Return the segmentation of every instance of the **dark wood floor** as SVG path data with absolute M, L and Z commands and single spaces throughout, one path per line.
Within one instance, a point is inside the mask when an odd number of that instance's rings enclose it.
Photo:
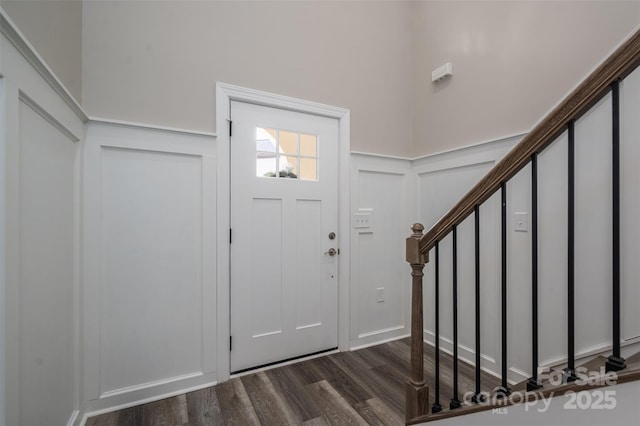
M 405 384 L 409 374 L 409 339 L 404 339 L 356 351 L 338 353 L 233 379 L 213 387 L 91 418 L 87 421 L 87 426 L 142 425 L 344 425 L 350 424 L 391 425 L 404 424 Z M 444 354 L 441 359 L 441 404 L 446 407 L 451 397 L 452 358 Z M 459 363 L 459 394 L 473 390 L 474 369 L 463 363 Z M 433 348 L 425 344 L 425 377 L 431 390 L 431 404 L 434 398 Z M 490 390 L 499 384 L 498 380 L 484 373 L 482 390 Z

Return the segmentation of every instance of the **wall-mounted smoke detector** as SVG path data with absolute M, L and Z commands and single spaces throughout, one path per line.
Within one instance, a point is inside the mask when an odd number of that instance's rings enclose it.
M 432 83 L 435 83 L 450 77 L 452 76 L 452 63 L 447 63 L 432 71 Z

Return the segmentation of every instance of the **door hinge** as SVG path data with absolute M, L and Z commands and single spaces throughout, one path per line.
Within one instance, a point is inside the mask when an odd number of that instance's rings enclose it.
M 229 343 L 229 348 L 231 352 L 232 349 L 232 336 L 230 336 Z
M 233 136 L 232 135 L 232 125 L 233 121 L 231 120 L 229 120 L 229 137 Z
M 232 242 L 232 230 L 230 227 L 229 232 L 229 244 L 233 243 Z

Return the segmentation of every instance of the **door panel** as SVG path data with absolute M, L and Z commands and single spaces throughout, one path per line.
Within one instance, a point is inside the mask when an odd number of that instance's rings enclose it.
M 231 368 L 233 372 L 337 347 L 337 258 L 328 254 L 330 248 L 338 248 L 328 235 L 337 230 L 338 164 L 338 121 L 334 119 L 234 101 L 230 104 L 234 130 L 231 140 L 231 219 L 232 233 L 231 256 L 231 331 L 232 337 Z

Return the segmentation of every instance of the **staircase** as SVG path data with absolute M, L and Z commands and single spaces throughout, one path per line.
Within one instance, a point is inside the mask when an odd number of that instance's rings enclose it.
M 423 224 L 413 224 L 413 233 L 406 241 L 406 259 L 412 270 L 412 296 L 411 375 L 406 387 L 406 423 L 413 424 L 432 421 L 526 402 L 640 379 L 640 353 L 624 358 L 621 349 L 621 290 L 621 237 L 625 231 L 621 227 L 621 115 L 621 89 L 627 77 L 634 73 L 634 79 L 640 72 L 640 31 L 632 36 L 545 118 L 445 215 L 424 234 Z M 610 278 L 604 283 L 610 296 L 610 317 L 605 319 L 611 331 L 610 340 L 611 350 L 577 365 L 576 340 L 576 301 L 580 288 L 576 284 L 576 252 L 581 249 L 576 242 L 576 218 L 581 213 L 576 210 L 576 146 L 580 143 L 579 120 L 605 98 L 611 110 L 609 136 L 611 157 L 598 160 L 611 162 L 611 229 Z M 566 254 L 566 306 L 558 314 L 566 324 L 566 338 L 563 364 L 544 371 L 539 359 L 540 347 L 548 344 L 539 333 L 541 300 L 539 296 L 540 278 L 539 218 L 540 176 L 539 155 L 552 146 L 566 143 L 566 201 Z M 531 231 L 530 324 L 531 378 L 514 385 L 508 378 L 509 356 L 508 334 L 509 286 L 507 269 L 510 252 L 507 242 L 508 183 L 526 167 L 529 171 L 531 204 L 530 227 Z M 480 216 L 481 206 L 494 196 L 500 197 L 500 309 L 496 313 L 500 318 L 499 336 L 500 344 L 500 385 L 494 389 L 483 389 L 481 381 L 481 321 Z M 475 391 L 470 397 L 460 395 L 458 384 L 459 347 L 458 334 L 459 305 L 458 264 L 458 227 L 467 219 L 472 220 L 474 228 L 475 260 L 474 316 L 475 340 Z M 433 391 L 424 383 L 424 315 L 435 316 L 435 360 L 435 385 Z M 440 325 L 444 320 L 451 321 L 452 339 L 453 373 L 448 378 L 440 375 Z M 452 281 L 440 283 L 441 243 L 445 238 L 452 243 Z M 444 285 L 451 285 L 452 300 L 451 317 L 445 319 L 440 313 L 440 292 Z M 453 398 L 446 403 L 440 399 L 440 381 L 446 380 L 453 387 Z M 424 296 L 434 298 L 434 312 L 423 313 Z M 434 282 L 423 283 L 425 265 L 434 268 Z M 626 135 L 635 144 L 640 143 L 640 134 Z

